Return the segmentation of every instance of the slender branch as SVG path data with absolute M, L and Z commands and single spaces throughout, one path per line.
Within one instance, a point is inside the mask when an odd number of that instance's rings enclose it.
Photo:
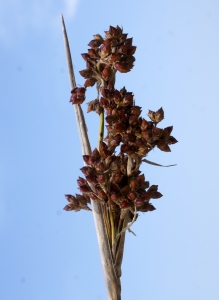
M 117 277 L 115 268 L 113 264 L 113 261 L 106 228 L 104 221 L 102 209 L 101 204 L 95 202 L 91 200 L 94 219 L 96 230 L 99 247 L 101 259 L 107 291 L 108 296 L 108 300 L 121 300 L 121 292 L 120 279 Z M 80 105 L 74 105 L 76 118 L 80 140 L 81 144 L 82 154 L 91 154 L 91 149 L 89 141 L 85 122 L 83 112 Z M 64 39 L 67 61 L 70 83 L 72 89 L 76 87 L 75 78 L 74 74 L 73 67 L 68 39 L 63 16 L 62 16 L 62 24 Z

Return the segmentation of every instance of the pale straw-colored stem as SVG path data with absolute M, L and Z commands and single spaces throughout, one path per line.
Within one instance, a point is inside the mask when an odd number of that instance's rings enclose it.
M 108 238 L 106 227 L 104 221 L 102 209 L 101 205 L 91 200 L 93 214 L 98 242 L 101 260 L 108 297 L 108 300 L 121 300 L 121 291 L 120 280 L 116 273 L 116 271 L 113 263 L 112 254 Z M 91 149 L 87 133 L 87 130 L 84 118 L 83 112 L 80 105 L 74 105 L 75 112 L 78 129 L 81 145 L 82 154 L 85 155 L 85 154 L 90 155 L 91 153 Z M 63 15 L 62 17 L 62 24 L 64 39 L 67 61 L 68 68 L 71 88 L 75 88 L 76 85 L 70 50 Z

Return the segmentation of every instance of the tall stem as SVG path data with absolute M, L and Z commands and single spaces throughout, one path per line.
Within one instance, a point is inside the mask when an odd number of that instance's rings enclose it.
M 113 262 L 112 255 L 107 233 L 106 227 L 104 223 L 103 213 L 101 205 L 91 200 L 93 214 L 96 230 L 102 265 L 105 281 L 108 296 L 108 300 L 121 300 L 121 291 L 120 280 L 117 276 Z M 89 141 L 85 122 L 83 112 L 80 105 L 74 105 L 75 112 L 78 129 L 81 145 L 82 154 L 91 154 L 91 149 Z M 76 87 L 75 79 L 70 50 L 68 39 L 63 16 L 62 17 L 62 24 L 64 39 L 67 61 L 70 83 L 72 89 Z

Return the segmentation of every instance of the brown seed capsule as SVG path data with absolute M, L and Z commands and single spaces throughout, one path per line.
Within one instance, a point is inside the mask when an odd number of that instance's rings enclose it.
M 88 155 L 83 155 L 83 159 L 85 163 L 85 164 L 89 164 L 89 160 L 90 156 Z
M 93 201 L 99 201 L 99 198 L 97 197 L 98 196 L 93 193 L 90 193 L 89 196 Z
M 78 95 L 72 95 L 70 99 L 70 102 L 73 104 L 78 104 L 79 105 L 83 103 L 85 99 L 85 97 L 80 97 L 80 98 L 76 96 Z
M 124 45 L 124 44 L 120 46 L 118 50 L 118 53 L 125 54 L 127 53 L 127 49 L 128 49 L 127 45 Z
M 157 122 L 157 123 L 163 120 L 164 118 L 164 112 L 162 108 L 162 106 L 160 109 L 155 112 L 155 122 Z
M 105 179 L 105 175 L 101 174 L 97 174 L 96 179 L 99 184 L 101 184 L 105 183 L 106 177 Z
M 110 195 L 110 199 L 115 202 L 119 199 L 120 195 L 119 193 L 111 193 Z
M 77 179 L 77 183 L 79 186 L 86 185 L 86 180 L 84 178 L 80 177 Z
M 152 142 L 152 133 L 149 131 L 142 131 L 141 134 L 144 139 L 148 142 L 150 142 L 148 143 Z
M 121 208 L 124 209 L 130 207 L 130 203 L 126 200 L 123 200 L 121 203 Z
M 76 93 L 77 91 L 77 97 L 84 97 L 86 90 L 84 87 L 81 87 L 77 88 Z
M 148 110 L 148 117 L 153 121 L 155 121 L 155 112 L 150 110 Z
M 154 137 L 158 138 L 161 137 L 163 130 L 157 127 L 154 127 L 152 131 L 153 138 Z
M 131 69 L 132 68 L 128 66 L 128 64 L 120 62 L 115 62 L 114 65 L 115 69 L 122 73 L 126 73 L 130 71 Z
M 94 49 L 98 47 L 102 44 L 102 40 L 98 39 L 99 40 L 95 39 L 93 40 L 91 40 L 88 45 L 89 46 L 92 48 L 94 48 Z
M 122 102 L 123 106 L 129 106 L 133 105 L 133 94 L 130 92 L 129 92 L 125 94 L 125 97 L 124 97 Z
M 112 115 L 108 115 L 108 117 L 107 115 L 105 119 L 108 124 L 111 125 L 117 121 L 118 121 L 118 117 L 117 119 L 116 117 Z
M 66 205 L 63 209 L 63 210 L 67 211 L 71 211 L 75 209 L 74 208 L 71 204 Z M 80 210 L 79 208 L 78 210 Z
M 137 180 L 132 180 L 129 184 L 129 185 L 132 190 L 136 190 L 139 186 L 139 184 Z
M 90 69 L 85 69 L 80 71 L 79 70 L 80 75 L 85 78 L 89 78 L 92 77 L 93 73 L 94 72 Z
M 122 123 L 116 123 L 114 126 L 114 127 L 116 131 L 116 132 L 121 133 L 125 131 L 126 129 L 126 125 Z
M 106 81 L 108 81 L 110 76 L 111 76 L 112 71 L 110 66 L 106 66 L 103 70 L 101 74 L 102 74 L 102 78 Z
M 95 49 L 88 49 L 88 53 L 91 58 L 97 58 L 98 56 L 98 55 Z
M 136 148 L 134 147 L 136 146 L 126 144 L 122 144 L 121 147 L 121 151 L 122 153 L 126 153 L 126 154 L 130 155 L 134 153 L 135 153 Z
M 127 195 L 127 196 L 130 200 L 134 201 L 137 196 L 137 195 L 134 191 L 130 191 Z
M 111 50 L 111 45 L 109 44 L 103 44 L 101 48 L 101 50 L 100 55 L 101 59 L 105 58 L 106 56 L 110 54 Z
M 91 167 L 85 166 L 80 169 L 83 174 L 87 176 L 88 175 L 92 174 L 93 173 L 93 169 Z
M 167 152 L 171 152 L 171 150 L 167 143 L 165 142 L 167 141 L 162 140 L 158 140 L 156 143 L 157 147 L 162 151 Z
M 148 192 L 156 192 L 158 189 L 158 185 L 151 185 L 149 189 L 148 188 Z
M 129 124 L 131 125 L 135 125 L 139 123 L 139 119 L 137 115 L 130 115 L 129 118 Z
M 82 193 L 86 193 L 91 192 L 91 190 L 89 186 L 87 185 L 81 185 L 80 187 L 79 185 L 79 189 Z
M 113 177 L 112 179 L 114 183 L 118 184 L 122 181 L 123 177 L 123 175 L 121 171 L 120 170 L 116 170 L 118 171 L 114 172 Z
M 104 108 L 104 109 L 108 108 L 109 103 L 108 100 L 102 97 L 101 97 L 99 102 L 100 106 Z
M 105 201 L 106 199 L 107 201 L 107 196 L 105 192 L 103 191 L 101 187 L 98 187 L 97 190 L 97 195 L 99 199 L 100 197 L 100 199 Z
M 95 164 L 95 168 L 96 172 L 100 173 L 104 172 L 105 168 L 105 166 L 103 162 L 98 162 Z
M 110 55 L 109 60 L 111 62 L 115 62 L 120 60 L 121 56 L 122 55 L 118 53 L 114 53 Z
M 159 192 L 153 192 L 152 194 L 152 198 L 155 199 L 161 198 L 163 195 Z
M 135 46 L 129 46 L 127 50 L 127 54 L 129 55 L 133 55 L 135 52 L 137 47 Z
M 141 193 L 142 198 L 144 198 L 144 200 L 148 202 L 152 197 L 152 192 L 147 192 L 143 191 L 145 192 Z
M 121 95 L 119 91 L 118 90 L 114 90 L 114 92 L 112 94 L 111 98 L 117 105 L 121 100 Z
M 170 136 L 168 140 L 168 144 L 174 144 L 178 142 L 173 136 Z
M 100 154 L 97 148 L 95 148 L 92 153 L 92 157 L 96 160 L 94 161 L 98 161 L 100 158 Z
M 130 113 L 131 115 L 135 115 L 140 116 L 141 112 L 141 107 L 139 106 L 133 106 L 132 108 L 131 106 Z
M 81 54 L 81 55 L 86 62 L 89 58 L 90 60 L 90 55 L 88 53 L 85 53 Z
M 123 139 L 124 143 L 133 142 L 134 142 L 136 138 L 135 134 L 131 133 L 126 133 L 124 134 L 123 135 Z
M 136 207 L 139 207 L 143 205 L 144 203 L 144 199 L 141 197 L 139 196 L 135 199 L 135 203 Z
M 102 94 L 104 98 L 109 99 L 111 98 L 111 91 L 108 89 L 102 88 L 101 90 L 101 94 Z
M 66 198 L 68 202 L 73 203 L 77 203 L 77 201 L 75 197 L 74 196 L 70 194 L 66 194 L 65 197 Z
M 93 175 L 87 175 L 86 178 L 87 182 L 91 183 L 92 184 L 96 184 L 97 182 L 97 180 L 95 176 Z
M 93 77 L 86 79 L 85 84 L 84 82 L 84 87 L 91 87 L 98 81 L 94 78 Z

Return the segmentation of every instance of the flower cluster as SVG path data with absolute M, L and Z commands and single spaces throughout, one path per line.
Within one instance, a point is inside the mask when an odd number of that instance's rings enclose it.
M 78 182 L 79 189 L 82 194 L 75 197 L 68 195 L 66 196 L 70 203 L 63 209 L 68 210 L 73 210 L 88 209 L 87 205 L 91 199 L 107 206 L 113 213 L 115 219 L 123 219 L 127 211 L 131 216 L 136 211 L 147 212 L 155 209 L 150 200 L 162 197 L 157 185 L 149 186 L 149 182 L 145 181 L 145 177 L 139 169 L 144 157 L 154 148 L 156 147 L 165 152 L 171 151 L 169 145 L 177 143 L 177 141 L 171 134 L 173 126 L 170 126 L 163 129 L 157 126 L 164 118 L 164 112 L 162 108 L 156 111 L 149 110 L 148 115 L 150 122 L 141 117 L 141 107 L 135 105 L 133 93 L 127 91 L 125 87 L 120 90 L 115 89 L 115 75 L 117 71 L 124 73 L 128 72 L 132 69 L 135 59 L 133 56 L 137 47 L 132 46 L 132 38 L 127 38 L 127 34 L 123 33 L 120 27 L 114 27 L 110 26 L 109 31 L 105 32 L 106 36 L 104 40 L 99 34 L 95 35 L 93 40 L 88 44 L 91 48 L 81 56 L 86 60 L 86 69 L 79 72 L 86 79 L 83 87 L 78 87 L 73 89 L 70 101 L 73 104 L 80 104 L 84 103 L 86 90 L 88 86 L 92 86 L 97 82 L 98 94 L 98 98 L 88 103 L 88 112 L 94 111 L 100 114 L 105 111 L 106 115 L 105 119 L 106 123 L 107 135 L 104 140 L 99 143 L 99 150 L 95 149 L 91 155 L 84 155 L 83 158 L 86 166 L 80 169 L 86 178 L 79 177 Z M 115 153 L 118 146 L 120 150 L 118 154 Z

